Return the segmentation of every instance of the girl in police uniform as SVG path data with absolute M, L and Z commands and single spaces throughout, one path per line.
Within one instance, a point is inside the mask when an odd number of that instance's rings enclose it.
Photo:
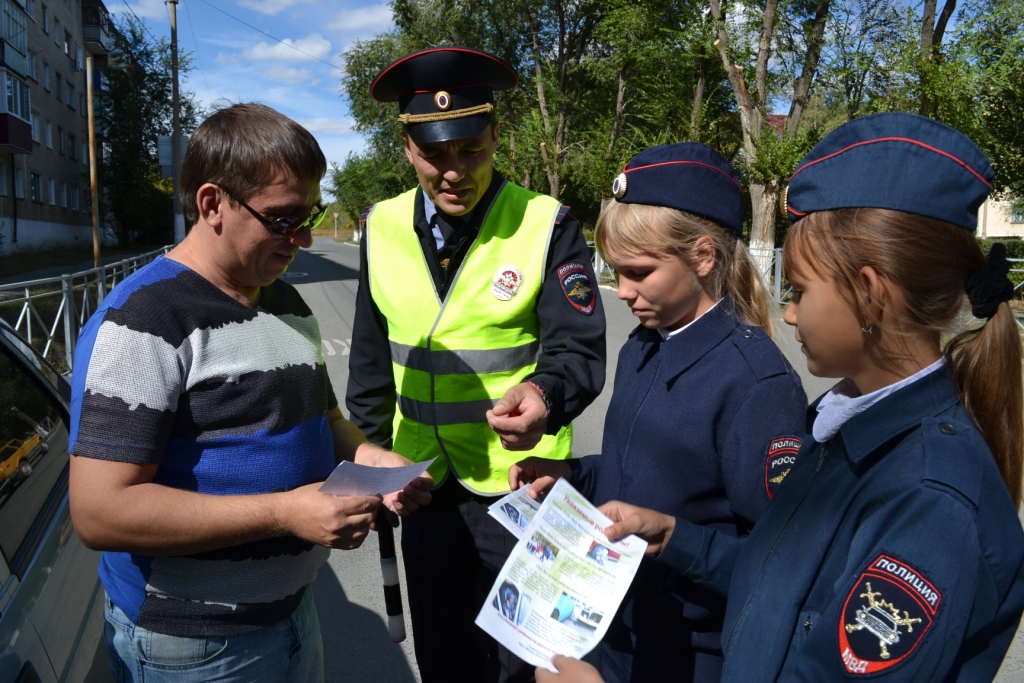
M 632 159 L 614 184 L 615 199 L 600 217 L 595 235 L 599 251 L 618 273 L 618 297 L 626 302 L 640 323 L 620 352 L 601 455 L 560 462 L 530 458 L 510 468 L 510 486 L 514 489 L 531 482 L 534 495 L 547 490 L 557 477 L 564 477 L 598 505 L 616 499 L 645 505 L 738 538 L 747 535 L 793 464 L 803 437 L 806 400 L 800 381 L 771 338 L 772 324 L 766 294 L 742 239 L 743 194 L 729 163 L 704 144 L 686 143 L 649 148 Z M 718 681 L 722 662 L 720 636 L 725 600 L 650 559 L 643 564 L 601 647 L 601 668 L 609 681 Z
M 830 134 L 804 159 L 789 183 L 788 213 L 795 222 L 785 244 L 785 268 L 795 290 L 785 321 L 794 326 L 813 374 L 844 379 L 812 406 L 813 433 L 775 499 L 749 537 L 743 540 L 663 514 L 615 501 L 603 509 L 617 523 L 606 532 L 611 539 L 633 532 L 650 541 L 649 552 L 684 577 L 729 597 L 723 632 L 725 651 L 724 681 L 836 681 L 863 678 L 885 681 L 992 681 L 1024 611 L 1024 536 L 1019 519 L 1024 431 L 1020 332 L 1007 302 L 1013 291 L 1002 244 L 984 257 L 974 236 L 978 209 L 988 193 L 994 172 L 982 152 L 964 135 L 931 119 L 908 114 L 882 114 L 852 121 Z M 558 660 L 561 676 L 538 671 L 538 683 L 600 680 L 596 672 L 576 660 Z M 975 322 L 943 345 L 942 340 L 963 310 L 965 291 Z

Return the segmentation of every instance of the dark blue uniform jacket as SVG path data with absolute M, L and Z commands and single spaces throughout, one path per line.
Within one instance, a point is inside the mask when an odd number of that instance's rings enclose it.
M 722 640 L 726 655 L 723 681 L 753 683 L 764 681 L 836 681 L 862 677 L 888 681 L 992 681 L 1013 637 L 1024 606 L 1024 533 L 989 448 L 962 408 L 948 369 L 939 370 L 901 389 L 849 420 L 828 444 L 807 441 L 797 463 L 753 532 L 743 540 L 680 521 L 659 561 L 695 581 L 729 595 Z
M 768 502 L 776 484 L 765 482 L 770 448 L 776 443 L 775 460 L 788 459 L 790 464 L 772 470 L 773 479 L 789 469 L 803 435 L 807 400 L 799 379 L 773 341 L 760 328 L 742 323 L 733 315 L 731 302 L 727 297 L 688 328 L 665 342 L 657 331 L 638 327 L 620 351 L 613 393 L 607 413 L 601 454 L 570 461 L 574 469 L 572 483 L 597 505 L 616 499 L 685 518 L 733 537 L 746 535 Z M 680 637 L 702 649 L 717 651 L 725 603 L 722 597 L 692 583 L 652 559 L 645 560 L 621 609 L 622 622 L 629 630 L 677 646 Z

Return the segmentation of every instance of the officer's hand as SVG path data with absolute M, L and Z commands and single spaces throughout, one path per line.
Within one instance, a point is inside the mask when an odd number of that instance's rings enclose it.
M 616 541 L 633 533 L 649 543 L 645 554 L 652 555 L 659 554 L 667 544 L 675 528 L 675 517 L 644 508 L 631 505 L 618 501 L 612 501 L 597 508 L 615 523 L 611 526 L 605 529 L 605 536 L 612 541 Z
M 563 460 L 553 460 L 531 456 L 512 465 L 508 472 L 509 487 L 514 491 L 526 485 L 531 485 L 528 493 L 532 499 L 536 499 L 547 494 L 560 477 L 571 482 L 571 470 L 568 464 Z
M 605 683 L 603 679 L 595 668 L 589 664 L 576 659 L 556 654 L 552 659 L 553 665 L 558 669 L 558 673 L 553 673 L 542 667 L 537 668 L 535 674 L 537 683 Z
M 402 490 L 386 494 L 383 499 L 383 503 L 390 513 L 389 518 L 393 526 L 398 526 L 398 519 L 393 515 L 404 516 L 431 502 L 431 490 L 434 484 L 433 479 L 428 473 L 424 472 L 421 476 L 414 480 Z M 355 461 L 359 464 L 374 467 L 400 467 L 412 464 L 410 460 L 399 454 L 368 444 L 361 444 L 356 452 Z
M 281 494 L 281 504 L 276 506 L 278 527 L 290 534 L 319 545 L 342 549 L 353 549 L 359 547 L 368 534 L 376 512 L 383 500 L 378 496 L 350 496 L 340 497 L 319 492 L 320 483 L 313 483 Z
M 509 450 L 530 450 L 540 441 L 547 428 L 548 411 L 540 392 L 535 388 L 527 384 L 519 384 L 510 388 L 491 410 L 486 413 L 487 420 L 492 429 L 501 437 L 502 446 Z

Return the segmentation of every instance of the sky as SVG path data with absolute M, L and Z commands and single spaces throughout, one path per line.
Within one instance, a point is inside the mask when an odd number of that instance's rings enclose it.
M 361 152 L 365 139 L 353 132 L 347 105 L 339 93 L 344 51 L 356 40 L 367 39 L 392 27 L 392 15 L 387 3 L 355 0 L 179 0 L 177 12 L 179 51 L 193 54 L 194 69 L 182 80 L 182 89 L 193 91 L 200 104 L 207 109 L 215 103 L 256 101 L 266 104 L 301 123 L 316 137 L 328 161 L 341 163 L 350 152 Z M 170 18 L 165 0 L 104 0 L 108 10 L 120 20 L 131 11 L 140 18 L 155 37 L 170 36 Z M 245 24 L 270 34 L 282 44 Z

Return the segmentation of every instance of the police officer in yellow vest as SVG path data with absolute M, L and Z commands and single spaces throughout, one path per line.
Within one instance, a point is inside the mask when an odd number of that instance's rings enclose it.
M 438 458 L 429 470 L 437 484 L 432 504 L 403 521 L 402 541 L 417 661 L 424 683 L 531 680 L 533 671 L 480 631 L 473 623 L 486 593 L 516 540 L 487 514 L 487 505 L 508 491 L 507 470 L 526 451 L 545 458 L 570 458 L 573 420 L 600 394 L 605 378 L 605 316 L 579 224 L 557 200 L 512 184 L 492 169 L 499 136 L 493 91 L 514 88 L 519 80 L 510 65 L 486 52 L 447 46 L 408 54 L 381 71 L 370 88 L 377 102 L 398 102 L 406 155 L 416 171 L 420 186 L 371 208 L 364 233 L 346 402 L 353 420 L 371 440 L 417 461 Z

